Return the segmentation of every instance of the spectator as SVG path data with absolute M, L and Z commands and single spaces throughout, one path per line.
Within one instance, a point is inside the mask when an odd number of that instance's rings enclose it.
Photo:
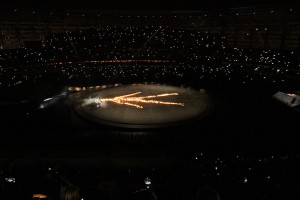
M 80 194 L 79 188 L 74 186 L 73 186 L 66 188 L 63 194 L 62 199 L 63 200 L 79 200 L 81 199 Z
M 219 194 L 218 193 L 215 189 L 208 187 L 205 187 L 201 188 L 198 192 L 196 196 L 196 200 L 220 200 Z
M 155 192 L 151 190 L 147 189 L 141 189 L 143 190 L 139 190 L 133 193 L 132 200 L 157 200 L 157 196 Z

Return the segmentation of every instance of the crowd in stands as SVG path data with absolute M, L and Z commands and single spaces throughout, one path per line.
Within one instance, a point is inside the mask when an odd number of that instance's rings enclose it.
M 262 158 L 256 158 L 237 156 L 233 158 L 227 157 L 219 157 L 211 158 L 203 152 L 196 157 L 186 159 L 186 166 L 176 167 L 161 167 L 149 169 L 135 168 L 130 169 L 100 168 L 85 168 L 75 167 L 71 168 L 67 165 L 47 164 L 44 162 L 37 163 L 33 166 L 21 169 L 11 166 L 6 169 L 1 169 L 0 184 L 0 195 L 1 199 L 42 199 L 41 195 L 45 195 L 44 199 L 61 200 L 75 200 L 79 199 L 92 200 L 96 199 L 115 200 L 123 199 L 134 200 L 143 200 L 172 199 L 181 200 L 185 199 L 198 200 L 230 200 L 234 199 L 238 200 L 243 199 L 247 200 L 286 199 L 295 199 L 299 198 L 299 191 L 297 188 L 297 182 L 299 178 L 297 175 L 297 164 L 299 161 L 299 157 L 274 156 Z M 14 177 L 14 181 L 8 181 Z M 290 177 L 286 180 L 284 177 Z
M 114 82 L 125 82 L 124 77 L 128 80 L 136 79 L 136 82 L 141 81 L 176 80 L 191 80 L 195 78 L 199 80 L 215 80 L 219 79 L 230 80 L 237 78 L 243 83 L 253 82 L 257 79 L 277 84 L 297 79 L 300 75 L 299 69 L 300 68 L 299 51 L 264 50 L 229 48 L 224 42 L 224 37 L 219 34 L 204 33 L 190 30 L 176 30 L 165 27 L 141 26 L 114 26 L 95 29 L 48 35 L 46 48 L 40 49 L 33 49 L 25 48 L 13 50 L 0 50 L 0 87 L 10 87 L 38 81 L 47 77 L 51 80 L 58 80 L 73 81 L 77 79 L 98 79 Z
M 89 60 L 110 59 L 115 60 L 132 59 L 137 59 L 178 60 L 182 61 L 184 60 L 195 61 L 200 60 L 199 52 L 208 51 L 211 53 L 216 53 L 215 51 L 221 47 L 222 43 L 222 38 L 217 34 L 209 34 L 185 30 L 176 30 L 162 27 L 134 26 L 130 26 L 122 27 L 104 27 L 101 29 L 89 30 L 49 36 L 48 43 L 50 47 L 69 50 L 73 48 L 77 49 L 80 56 L 85 60 Z

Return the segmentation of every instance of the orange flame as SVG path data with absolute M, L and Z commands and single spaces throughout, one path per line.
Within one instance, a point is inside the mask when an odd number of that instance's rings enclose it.
M 173 105 L 178 106 L 184 106 L 184 103 L 168 102 L 164 101 L 152 100 L 146 100 L 148 99 L 152 99 L 160 97 L 172 96 L 176 96 L 179 94 L 177 93 L 168 93 L 156 95 L 147 96 L 133 97 L 134 96 L 139 94 L 142 92 L 135 92 L 137 93 L 133 93 L 125 95 L 115 97 L 111 98 L 107 98 L 101 99 L 100 98 L 95 100 L 96 103 L 107 102 L 112 102 L 114 103 L 126 105 L 134 107 L 141 109 L 143 109 L 143 106 L 139 105 L 138 104 L 138 103 L 153 104 Z

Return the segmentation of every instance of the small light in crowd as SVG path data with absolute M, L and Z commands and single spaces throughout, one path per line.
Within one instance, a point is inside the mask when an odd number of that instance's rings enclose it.
M 43 194 L 33 194 L 32 198 L 37 199 L 46 199 L 49 197 L 47 195 Z
M 16 183 L 16 179 L 11 177 L 9 178 L 5 178 L 5 181 L 9 183 Z
M 147 189 L 149 189 L 151 185 L 151 179 L 148 177 L 146 177 L 144 181 L 145 184 Z
M 244 183 L 247 183 L 248 181 L 247 177 L 244 178 Z
M 150 185 L 151 183 L 151 179 L 148 177 L 146 177 L 144 181 L 146 185 Z

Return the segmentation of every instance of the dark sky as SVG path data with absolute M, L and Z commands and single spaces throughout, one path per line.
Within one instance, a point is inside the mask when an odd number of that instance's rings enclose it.
M 65 8 L 102 9 L 122 9 L 137 10 L 142 9 L 149 10 L 147 9 L 156 10 L 200 10 L 208 8 L 220 8 L 252 6 L 261 5 L 278 4 L 282 5 L 292 2 L 289 0 L 2 0 L 1 4 L 2 9 L 9 8 Z

